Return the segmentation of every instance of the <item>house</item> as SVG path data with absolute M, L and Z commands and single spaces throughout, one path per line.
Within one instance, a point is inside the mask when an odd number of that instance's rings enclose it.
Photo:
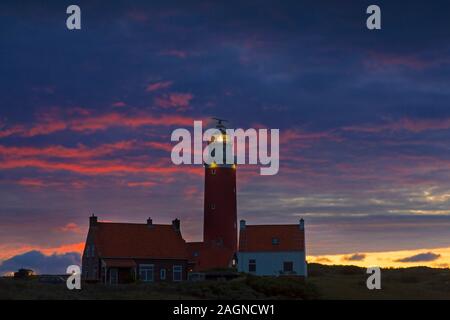
M 125 283 L 137 280 L 146 282 L 169 281 L 181 281 L 187 279 L 188 263 L 188 254 L 186 243 L 181 235 L 180 222 L 177 218 L 170 225 L 154 224 L 150 218 L 144 224 L 99 222 L 97 217 L 93 215 L 89 219 L 89 229 L 82 259 L 82 277 L 88 281 L 99 281 L 109 284 Z
M 29 269 L 20 268 L 17 272 L 14 272 L 14 278 L 28 278 L 34 275 L 35 274 L 33 270 Z
M 240 227 L 239 250 L 237 254 L 238 266 L 238 271 L 263 276 L 277 276 L 284 275 L 307 276 L 307 270 L 305 252 L 304 222 L 302 218 L 298 224 L 286 225 L 247 225 L 245 220 L 240 220 Z

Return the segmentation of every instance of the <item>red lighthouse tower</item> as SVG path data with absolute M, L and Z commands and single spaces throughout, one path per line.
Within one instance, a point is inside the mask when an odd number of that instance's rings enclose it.
M 236 251 L 237 249 L 237 211 L 236 188 L 236 163 L 228 164 L 223 160 L 224 164 L 217 164 L 213 162 L 209 165 L 205 163 L 204 218 L 204 239 L 205 245 L 221 247 Z M 220 131 L 220 135 L 214 138 L 211 142 L 223 144 L 223 156 L 225 161 L 227 152 L 231 152 L 231 142 L 225 131 L 226 129 L 222 119 L 216 119 L 217 123 L 216 128 Z

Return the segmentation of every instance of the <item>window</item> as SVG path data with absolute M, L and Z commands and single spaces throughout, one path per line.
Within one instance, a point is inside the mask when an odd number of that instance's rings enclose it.
M 176 266 L 173 266 L 173 281 L 181 281 L 182 279 L 182 266 L 178 265 L 174 265 Z
M 256 260 L 254 259 L 250 259 L 249 262 L 248 268 L 249 272 L 256 272 Z
M 292 272 L 293 270 L 293 262 L 291 261 L 285 261 L 283 264 L 283 271 L 286 272 Z
M 272 245 L 278 245 L 280 242 L 279 238 L 272 238 Z
M 113 268 L 111 269 L 110 270 L 110 284 L 117 284 L 118 282 L 118 269 L 114 268 Z
M 166 269 L 161 269 L 160 272 L 160 280 L 165 280 L 166 278 Z
M 153 274 L 154 272 L 154 265 L 140 265 L 139 272 L 139 276 L 140 280 L 147 282 L 150 282 L 154 280 Z
M 194 251 L 193 254 L 194 257 L 198 257 L 199 256 L 199 252 L 198 251 Z
M 95 246 L 93 245 L 91 245 L 91 257 L 95 257 Z
M 90 257 L 90 245 L 87 245 L 86 248 L 86 256 L 87 258 Z
M 211 169 L 211 173 L 212 175 L 216 175 L 216 169 Z
M 210 205 L 211 209 L 214 210 L 215 208 L 215 204 L 214 203 Z

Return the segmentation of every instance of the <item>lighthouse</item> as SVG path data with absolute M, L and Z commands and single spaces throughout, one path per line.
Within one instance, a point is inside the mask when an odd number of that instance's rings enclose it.
M 209 143 L 221 144 L 223 148 L 223 156 L 224 160 L 222 164 L 214 162 L 204 165 L 205 174 L 204 193 L 204 241 L 206 245 L 214 247 L 222 247 L 235 251 L 237 248 L 237 210 L 236 187 L 236 163 L 226 163 L 225 159 L 228 152 L 231 152 L 232 142 L 230 138 L 226 133 L 226 128 L 223 123 L 225 120 L 216 118 L 217 123 L 216 128 L 220 134 L 213 136 Z

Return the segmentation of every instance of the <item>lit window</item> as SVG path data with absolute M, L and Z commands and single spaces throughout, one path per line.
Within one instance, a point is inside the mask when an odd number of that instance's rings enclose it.
M 181 281 L 182 279 L 182 266 L 178 265 L 174 265 L 176 266 L 173 266 L 173 281 Z
M 145 282 L 150 282 L 154 280 L 154 265 L 140 265 L 139 268 L 139 279 Z
M 249 259 L 249 263 L 248 268 L 249 272 L 256 272 L 256 260 L 254 259 Z
M 160 278 L 161 280 L 165 280 L 166 278 L 166 269 L 161 269 L 160 272 Z
M 272 245 L 278 245 L 280 242 L 279 238 L 272 238 Z

